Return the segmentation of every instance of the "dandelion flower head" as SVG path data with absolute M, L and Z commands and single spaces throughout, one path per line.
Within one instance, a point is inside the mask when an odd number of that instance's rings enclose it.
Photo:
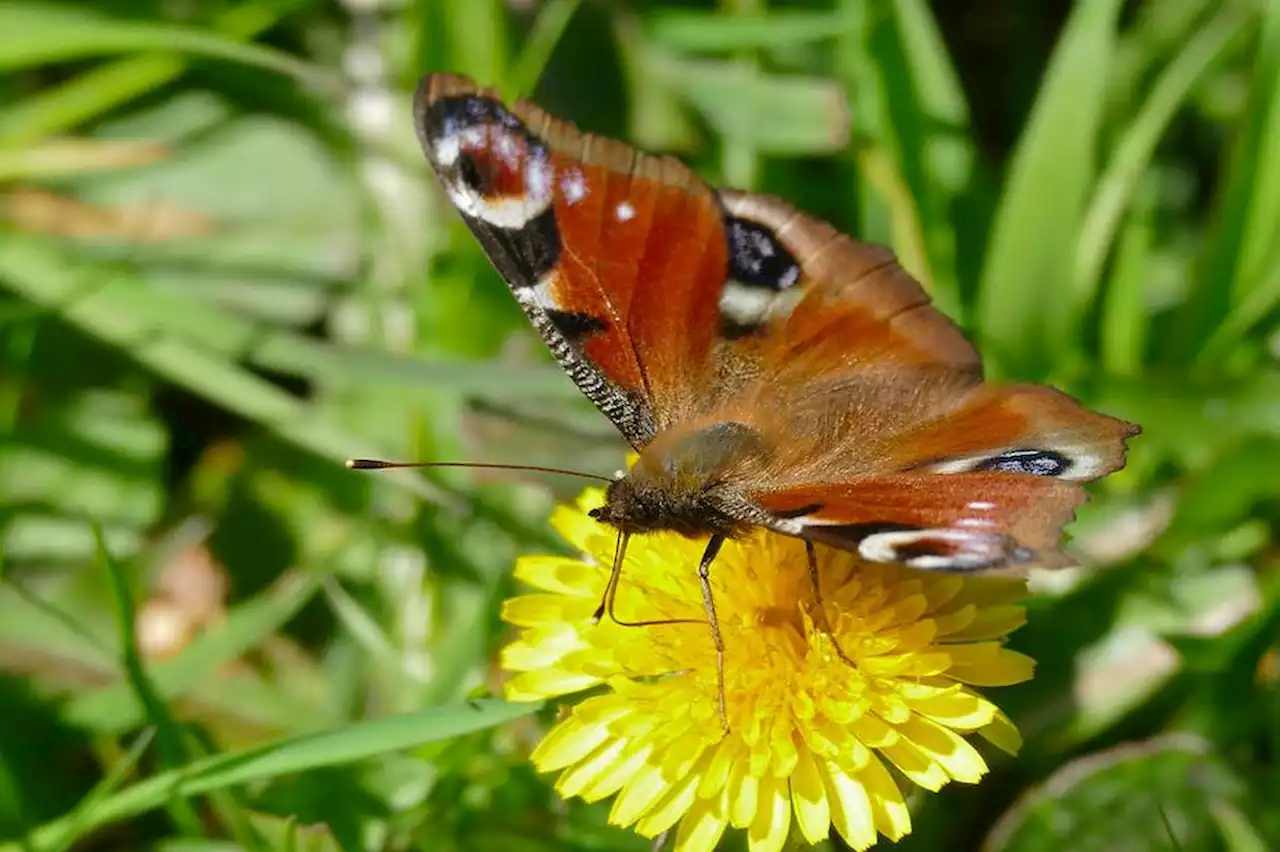
M 674 828 L 676 852 L 711 852 L 729 827 L 746 830 L 751 852 L 778 852 L 793 832 L 812 845 L 826 839 L 833 827 L 853 849 L 868 849 L 882 836 L 897 840 L 912 830 L 903 788 L 935 790 L 952 781 L 975 783 L 987 772 L 987 762 L 965 735 L 975 734 L 1010 754 L 1020 746 L 1019 734 L 1004 714 L 974 687 L 1008 685 L 1031 678 L 1033 661 L 1003 646 L 1003 638 L 1024 622 L 1024 582 L 933 573 L 862 561 L 854 554 L 819 546 L 816 553 L 829 634 L 820 628 L 804 542 L 764 531 L 725 545 L 711 568 L 711 584 L 724 643 L 727 734 L 719 717 L 716 654 L 706 622 L 633 627 L 593 618 L 610 571 L 616 534 L 585 514 L 603 501 L 603 492 L 591 488 L 571 507 L 557 509 L 551 524 L 584 558 L 533 556 L 519 559 L 515 575 L 537 591 L 507 600 L 503 617 L 520 630 L 502 654 L 503 667 L 516 673 L 505 685 L 510 700 L 536 700 L 596 689 L 556 723 L 534 751 L 533 762 L 540 771 L 559 771 L 557 793 L 594 802 L 615 795 L 609 821 L 651 838 Z M 705 543 L 666 533 L 631 538 L 615 608 L 621 621 L 705 618 L 696 568 Z

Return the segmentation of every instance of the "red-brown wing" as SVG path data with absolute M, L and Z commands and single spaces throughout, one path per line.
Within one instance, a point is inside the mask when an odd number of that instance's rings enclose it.
M 759 378 L 697 424 L 731 421 L 751 424 L 769 450 L 770 464 L 754 466 L 740 479 L 749 501 L 765 511 L 768 525 L 783 532 L 857 551 L 867 558 L 938 570 L 991 570 L 1033 561 L 1046 566 L 1067 563 L 1059 549 L 1062 528 L 1086 494 L 1077 483 L 1095 479 L 1124 466 L 1125 438 L 1139 431 L 1130 424 L 1086 409 L 1071 397 L 1044 386 L 983 384 L 978 353 L 884 249 L 859 243 L 776 199 L 724 192 L 726 209 L 734 216 L 756 222 L 800 270 L 794 295 L 782 289 L 756 319 L 756 329 L 724 357 L 751 360 L 751 373 Z
M 767 461 L 717 456 L 718 467 L 741 493 L 743 519 L 764 522 L 780 531 L 859 550 L 864 556 L 935 569 L 970 570 L 1055 558 L 1058 535 L 1084 493 L 1072 482 L 1093 479 L 1123 464 L 1123 439 L 1136 428 L 1092 412 L 1048 388 L 982 386 L 980 356 L 885 248 L 857 242 L 777 199 L 731 191 L 714 192 L 675 159 L 649 157 L 621 143 L 582 133 L 525 101 L 505 107 L 494 93 L 458 76 L 432 75 L 422 81 L 414 103 L 419 139 L 443 186 L 563 368 L 634 446 L 643 450 L 660 431 L 665 437 L 641 456 L 666 454 L 691 433 L 731 424 L 760 438 L 743 445 L 768 448 Z
M 1047 476 L 1075 482 L 1090 482 L 1121 468 L 1125 464 L 1126 439 L 1141 431 L 1133 424 L 1089 410 L 1073 398 L 1050 387 L 1023 384 L 1006 386 L 983 384 L 966 393 L 955 408 L 942 417 L 915 425 L 889 448 L 892 467 L 942 474 L 989 471 Z
M 646 155 L 615 141 L 584 133 L 523 100 L 507 108 L 495 93 L 459 76 L 436 74 L 424 78 L 415 97 L 416 125 L 422 147 L 445 189 L 563 368 L 634 446 L 644 447 L 657 431 L 678 421 L 697 404 L 713 370 L 713 350 L 719 330 L 718 305 L 726 276 L 728 250 L 718 196 L 679 161 Z
M 796 386 L 842 374 L 874 369 L 879 375 L 925 371 L 954 373 L 960 383 L 976 382 L 982 374 L 979 354 L 948 318 L 933 308 L 923 287 L 903 270 L 887 247 L 857 241 L 775 197 L 724 190 L 720 193 L 729 218 L 746 238 L 739 239 L 731 264 L 733 271 L 720 304 L 728 319 L 737 316 L 741 327 L 740 348 L 754 355 L 763 378 Z M 746 273 L 759 268 L 768 274 L 752 276 Z
M 1062 527 L 1072 519 L 1075 507 L 1086 498 L 1080 486 L 1051 478 L 986 471 L 944 475 L 916 473 L 870 476 L 852 482 L 808 485 L 758 496 L 759 504 L 777 520 L 770 526 L 788 534 L 854 551 L 870 561 L 897 563 L 923 570 L 962 571 L 992 571 L 1031 563 L 1054 568 L 1070 562 L 1059 550 Z

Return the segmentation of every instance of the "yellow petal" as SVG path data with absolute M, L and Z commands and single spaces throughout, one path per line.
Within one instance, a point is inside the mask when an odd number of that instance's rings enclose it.
M 897 641 L 895 649 L 896 653 L 918 652 L 928 647 L 934 640 L 938 632 L 937 624 L 931 619 L 922 619 L 899 629 L 897 635 Z
M 689 810 L 681 820 L 674 846 L 675 852 L 713 852 L 723 834 L 727 824 L 726 810 L 723 790 L 720 794 L 708 799 L 697 799 Z
M 562 798 L 570 798 L 578 795 L 619 762 L 630 742 L 624 739 L 612 739 L 604 743 L 582 760 L 565 770 L 556 783 L 555 788 Z
M 674 782 L 666 793 L 638 822 L 635 829 L 641 836 L 654 837 L 667 830 L 686 813 L 696 800 L 696 790 L 700 774 L 695 772 Z
M 987 771 L 986 763 L 978 752 L 968 742 L 951 730 L 919 716 L 915 716 L 909 721 L 897 727 L 905 741 L 942 767 L 951 778 L 964 783 L 976 783 Z
M 787 794 L 786 780 L 767 778 L 760 781 L 759 805 L 756 809 L 754 819 L 749 823 L 748 834 L 749 848 L 750 852 L 781 852 L 788 836 L 790 826 L 791 806 Z
M 963 592 L 959 597 L 966 602 L 975 602 L 981 609 L 1025 599 L 1027 595 L 1027 582 L 1024 578 L 991 576 L 985 577 L 975 576 L 966 578 Z
M 648 764 L 639 769 L 632 778 L 625 783 L 609 814 L 609 820 L 611 824 L 625 827 L 634 822 L 646 813 L 671 789 L 671 783 L 654 764 Z
M 850 847 L 856 850 L 867 850 L 876 843 L 877 835 L 869 796 L 864 786 L 858 781 L 846 774 L 833 763 L 825 762 L 819 765 L 827 791 L 827 797 L 831 804 L 831 822 Z
M 567 653 L 585 647 L 579 632 L 562 624 L 545 628 L 524 631 L 520 639 L 504 647 L 501 652 L 500 663 L 503 669 L 509 671 L 522 671 L 550 667 L 560 660 Z
M 927 790 L 937 791 L 951 779 L 940 764 L 922 752 L 904 738 L 893 745 L 880 749 L 880 753 L 902 772 L 913 783 Z
M 916 712 L 925 717 L 954 729 L 969 731 L 988 725 L 992 720 L 996 712 L 996 706 L 972 693 L 957 690 L 947 693 L 919 698 L 907 697 L 908 705 Z
M 872 758 L 859 772 L 857 776 L 867 791 L 871 802 L 875 825 L 878 832 L 892 841 L 896 841 L 911 832 L 910 812 L 901 791 L 886 768 L 878 759 Z
M 1006 686 L 1030 680 L 1034 674 L 1035 661 L 1026 655 L 1004 648 L 994 643 L 979 643 L 970 645 L 947 646 L 953 661 L 946 674 L 960 682 L 980 686 Z
M 978 733 L 993 745 L 1010 755 L 1016 755 L 1022 744 L 1022 737 L 1013 722 L 1001 711 L 997 708 L 991 722 L 983 728 L 979 729 Z
M 536 627 L 542 625 L 580 624 L 585 627 L 590 625 L 591 618 L 598 604 L 594 598 L 569 597 L 563 595 L 544 593 L 522 595 L 508 599 L 503 604 L 501 617 L 505 622 L 522 627 Z
M 730 737 L 725 737 L 712 751 L 712 756 L 709 764 L 700 781 L 697 794 L 701 798 L 710 798 L 719 794 L 724 789 L 737 752 L 737 741 Z
M 978 615 L 978 608 L 971 602 L 953 611 L 934 614 L 933 618 L 937 627 L 937 635 L 944 640 L 949 639 L 969 627 L 975 620 Z
M 899 737 L 898 732 L 875 715 L 869 713 L 863 715 L 853 723 L 852 728 L 854 735 L 866 745 L 871 748 L 883 748 L 897 742 Z
M 646 763 L 651 754 L 653 745 L 651 742 L 632 742 L 612 765 L 596 777 L 593 782 L 583 788 L 579 795 L 587 802 L 595 802 L 615 793 Z
M 539 771 L 546 772 L 558 770 L 585 758 L 611 737 L 610 732 L 605 726 L 594 724 L 582 724 L 574 715 L 551 729 L 531 754 L 531 760 Z
M 978 610 L 969 624 L 948 633 L 945 638 L 949 641 L 974 641 L 998 639 L 1023 626 L 1027 620 L 1025 607 L 1015 605 L 1003 605 Z
M 552 528 L 567 542 L 580 551 L 587 552 L 589 540 L 600 535 L 602 528 L 598 522 L 586 515 L 589 510 L 604 503 L 604 491 L 597 489 L 588 489 L 579 497 L 577 509 L 561 505 L 552 512 L 549 522 Z
M 504 695 L 508 701 L 533 701 L 585 690 L 602 682 L 599 677 L 587 674 L 563 671 L 556 669 L 546 669 L 520 673 L 504 684 Z
M 830 812 L 824 785 L 811 752 L 807 749 L 799 749 L 796 767 L 790 779 L 792 803 L 797 823 L 804 838 L 812 845 L 820 842 L 828 837 L 830 826 Z
M 912 624 L 922 617 L 927 610 L 929 605 L 927 598 L 922 594 L 914 594 L 894 604 L 892 611 L 893 615 L 889 624 L 894 625 Z
M 927 677 L 947 672 L 952 663 L 950 652 L 954 646 L 946 646 L 947 651 L 922 652 L 889 655 L 860 659 L 858 665 L 866 674 L 883 677 Z
M 741 755 L 731 766 L 729 777 L 726 784 L 726 790 L 731 824 L 737 828 L 746 828 L 756 821 L 761 801 L 762 786 L 767 787 L 772 783 L 772 779 L 762 780 L 749 772 L 750 765 L 745 755 Z M 790 805 L 788 801 L 786 805 L 789 811 Z M 768 803 L 763 804 L 768 807 Z
M 928 612 L 935 613 L 949 603 L 964 589 L 966 582 L 963 577 L 940 574 L 936 576 L 930 575 L 923 588 L 923 593 L 927 598 L 929 605 Z
M 514 576 L 523 583 L 546 592 L 576 597 L 598 597 L 602 592 L 607 572 L 599 566 L 587 564 L 580 559 L 558 556 L 537 555 L 519 557 L 514 568 Z

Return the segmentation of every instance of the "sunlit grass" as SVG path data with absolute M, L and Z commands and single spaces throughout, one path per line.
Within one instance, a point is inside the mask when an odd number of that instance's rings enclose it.
M 421 0 L 377 10 L 294 0 L 172 7 L 129 0 L 109 5 L 28 1 L 0 6 L 0 660 L 0 848 L 553 850 L 649 848 L 606 824 L 607 806 L 563 805 L 527 762 L 553 711 L 499 703 L 500 608 L 517 554 L 563 547 L 545 524 L 548 510 L 574 486 L 447 473 L 352 474 L 340 465 L 347 456 L 525 461 L 609 474 L 623 458 L 609 427 L 550 363 L 476 245 L 438 194 L 413 140 L 408 97 L 421 72 L 449 68 L 541 101 L 582 126 L 681 154 L 707 178 L 778 194 L 864 238 L 888 243 L 985 350 L 992 374 L 1055 382 L 1101 410 L 1144 425 L 1126 470 L 1098 488 L 1071 533 L 1092 569 L 1042 580 L 1013 646 L 1040 661 L 1036 679 L 998 694 L 1027 739 L 1016 760 L 988 754 L 993 777 L 974 789 L 917 800 L 905 849 L 1175 848 L 1280 848 L 1274 798 L 1280 725 L 1275 472 L 1280 465 L 1280 4 L 1258 0 L 1076 0 L 1064 14 L 1021 0 L 682 4 Z

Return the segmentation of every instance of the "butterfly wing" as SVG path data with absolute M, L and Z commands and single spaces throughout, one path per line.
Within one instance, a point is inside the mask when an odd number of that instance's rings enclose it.
M 767 464 L 736 465 L 731 453 L 719 448 L 716 466 L 737 496 L 742 517 L 786 533 L 857 550 L 866 557 L 935 569 L 972 570 L 1030 561 L 1054 562 L 1061 527 L 1084 496 L 1077 482 L 1095 478 L 1123 464 L 1123 438 L 1136 428 L 1088 411 L 1065 395 L 1035 386 L 998 388 L 982 384 L 979 354 L 884 248 L 857 242 L 777 199 L 732 191 L 715 192 L 675 159 L 649 156 L 618 142 L 587 134 L 522 100 L 510 106 L 464 77 L 441 74 L 425 77 L 415 97 L 415 122 L 422 147 L 446 191 L 563 369 L 638 450 L 662 436 L 678 447 L 681 437 L 719 423 L 752 433 L 769 449 Z
M 978 354 L 885 250 L 854 241 L 776 199 L 726 192 L 726 209 L 755 223 L 799 264 L 800 295 L 789 299 L 781 292 L 759 316 L 752 370 L 760 377 L 707 419 L 749 423 L 770 449 L 771 464 L 743 478 L 751 503 L 765 511 L 766 524 L 782 532 L 858 551 L 865 558 L 936 570 L 989 570 L 1030 562 L 1055 566 L 1069 562 L 1059 551 L 1062 527 L 1086 497 L 1081 485 L 1124 466 L 1125 438 L 1138 432 L 1135 426 L 1089 410 L 1067 395 L 1044 386 L 982 384 Z
M 507 108 L 494 93 L 456 75 L 434 74 L 422 80 L 415 99 L 415 121 L 422 147 L 446 191 L 562 367 L 636 448 L 646 445 L 657 431 L 681 420 L 699 401 L 699 390 L 710 378 L 728 250 L 718 196 L 677 159 L 648 156 L 616 141 L 584 133 L 523 100 Z
M 1072 482 L 992 471 L 981 471 L 946 475 L 907 473 L 864 476 L 845 483 L 818 483 L 757 495 L 758 503 L 773 515 L 775 529 L 817 542 L 854 551 L 870 561 L 901 563 L 917 569 L 955 571 L 995 570 L 1031 563 L 1054 568 L 1070 562 L 1059 550 L 1062 526 L 1072 519 L 1075 507 L 1086 499 L 1082 488 Z

